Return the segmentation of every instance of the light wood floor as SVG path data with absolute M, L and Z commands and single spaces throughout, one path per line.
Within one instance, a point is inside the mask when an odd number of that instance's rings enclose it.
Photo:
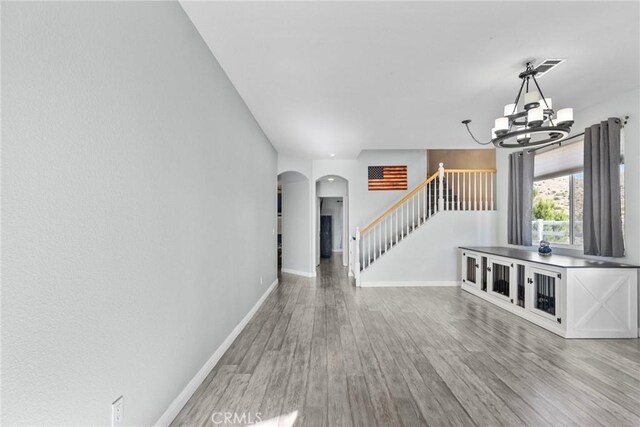
M 305 279 L 283 274 L 277 287 L 175 420 L 174 425 L 213 425 L 211 414 L 229 412 L 269 421 L 267 425 L 392 426 L 442 425 L 623 426 L 640 426 L 640 340 L 565 340 L 456 288 L 354 288 L 346 276 L 346 271 L 335 258 L 322 262 L 318 279 Z

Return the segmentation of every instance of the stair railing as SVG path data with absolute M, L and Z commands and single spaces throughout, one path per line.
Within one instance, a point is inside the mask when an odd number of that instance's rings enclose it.
M 360 272 L 402 240 L 436 213 L 440 211 L 485 210 L 494 210 L 494 189 L 495 169 L 445 169 L 444 164 L 440 162 L 438 171 L 408 193 L 364 228 L 356 228 L 354 274 L 358 284 Z

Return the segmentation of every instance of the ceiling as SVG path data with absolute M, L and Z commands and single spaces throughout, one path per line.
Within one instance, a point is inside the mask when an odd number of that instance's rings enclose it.
M 554 108 L 573 107 L 576 112 L 613 95 L 639 86 L 640 10 L 638 2 L 375 2 L 201 2 L 181 1 L 182 6 L 279 153 L 311 159 L 354 159 L 364 149 L 475 148 L 460 121 L 473 118 L 472 128 L 481 139 L 489 139 L 494 119 L 500 115 L 505 104 L 512 102 L 519 87 L 518 73 L 526 59 L 567 58 L 565 62 L 539 80 L 546 97 L 553 98 Z

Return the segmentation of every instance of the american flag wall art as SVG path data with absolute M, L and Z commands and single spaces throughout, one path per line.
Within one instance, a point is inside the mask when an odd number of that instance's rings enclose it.
M 368 191 L 389 190 L 407 190 L 407 166 L 368 166 Z

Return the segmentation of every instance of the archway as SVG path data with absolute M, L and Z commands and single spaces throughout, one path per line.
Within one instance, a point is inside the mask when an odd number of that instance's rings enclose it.
M 311 262 L 311 248 L 309 232 L 311 227 L 310 214 L 310 186 L 309 179 L 301 173 L 296 171 L 286 171 L 278 174 L 278 213 L 277 220 L 278 267 L 281 272 L 309 277 L 315 275 L 315 269 Z
M 349 255 L 351 248 L 351 244 L 349 236 L 349 205 L 348 180 L 338 175 L 326 175 L 316 179 L 315 228 L 315 255 L 316 266 L 320 264 L 320 259 L 339 256 L 341 260 L 341 264 L 345 267 L 349 265 Z

